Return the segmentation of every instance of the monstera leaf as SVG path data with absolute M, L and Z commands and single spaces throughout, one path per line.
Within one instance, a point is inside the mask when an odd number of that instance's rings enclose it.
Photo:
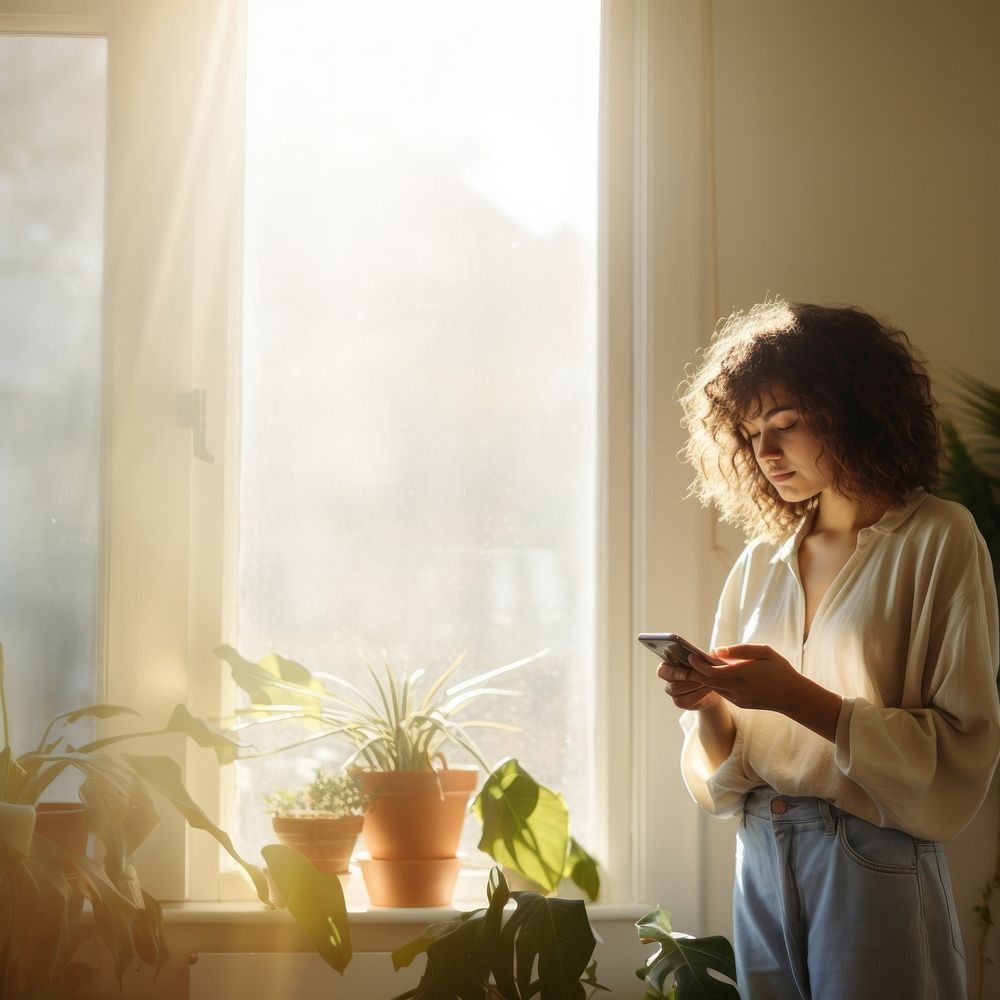
M 527 1000 L 536 996 L 546 1000 L 582 1000 L 586 996 L 585 983 L 592 988 L 604 989 L 594 978 L 594 964 L 590 961 L 596 944 L 583 900 L 548 898 L 534 891 L 511 893 L 498 867 L 491 872 L 488 889 L 489 905 L 446 923 L 432 925 L 418 938 L 393 952 L 394 968 L 409 966 L 421 954 L 428 956 L 425 971 L 418 985 L 394 1000 L 453 1000 L 457 997 L 499 1000 Z
M 636 923 L 640 939 L 645 943 L 657 943 L 659 948 L 635 974 L 645 982 L 649 996 L 666 1000 L 738 1000 L 739 994 L 734 984 L 736 977 L 735 960 L 731 944 L 726 938 L 719 936 L 699 938 L 672 932 L 669 914 L 658 907 Z M 732 982 L 713 976 L 712 970 Z

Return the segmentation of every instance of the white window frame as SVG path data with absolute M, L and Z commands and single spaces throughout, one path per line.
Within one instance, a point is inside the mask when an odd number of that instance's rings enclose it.
M 98 654 L 104 699 L 134 707 L 152 720 L 165 719 L 174 704 L 185 701 L 196 714 L 218 715 L 230 694 L 212 648 L 235 630 L 238 470 L 239 357 L 245 8 L 242 0 L 180 4 L 173 0 L 0 0 L 0 32 L 107 35 L 109 42 L 109 83 L 103 503 L 102 616 Z M 671 628 L 708 641 L 716 588 L 730 554 L 715 544 L 711 520 L 693 501 L 681 502 L 690 476 L 674 457 L 683 442 L 673 395 L 686 364 L 705 341 L 716 314 L 711 161 L 711 5 L 695 0 L 604 0 L 603 27 L 599 288 L 600 346 L 598 554 L 598 816 L 603 818 L 592 848 L 606 866 L 604 900 L 659 902 L 673 910 L 677 927 L 701 928 L 710 890 L 704 823 L 683 787 L 677 765 L 681 731 L 655 677 L 655 661 L 633 641 L 638 630 Z M 227 899 L 239 892 L 220 872 L 218 845 L 165 811 L 141 859 L 147 887 L 162 899 Z M 176 740 L 164 744 L 184 768 L 188 790 L 215 817 L 226 786 L 208 753 Z M 207 462 L 193 458 L 191 432 L 177 425 L 176 399 L 197 388 L 207 391 Z

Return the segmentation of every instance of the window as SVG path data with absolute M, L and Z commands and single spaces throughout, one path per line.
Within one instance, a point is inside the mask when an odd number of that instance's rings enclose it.
M 0 519 L 6 528 L 0 537 L 0 635 L 15 683 L 6 685 L 17 753 L 27 750 L 40 733 L 15 724 L 23 719 L 46 719 L 95 699 L 96 673 L 101 445 L 103 210 L 107 60 L 105 39 L 0 34 L 0 257 L 0 299 L 5 303 L 0 328 L 4 360 L 0 383 L 5 429 L 0 446 Z M 59 781 L 48 791 L 51 798 L 74 793 L 71 782 Z
M 77 609 L 68 613 L 85 661 L 94 647 L 98 696 L 162 721 L 178 701 L 204 716 L 220 715 L 231 695 L 212 648 L 225 639 L 254 656 L 273 648 L 325 669 L 356 663 L 354 645 L 384 646 L 399 665 L 436 667 L 465 648 L 472 670 L 548 648 L 549 657 L 516 680 L 541 691 L 547 731 L 517 755 L 543 780 L 568 792 L 575 834 L 606 863 L 606 900 L 667 899 L 679 925 L 698 928 L 700 825 L 676 772 L 679 727 L 663 708 L 649 655 L 635 646 L 636 631 L 665 627 L 706 636 L 715 581 L 704 587 L 708 535 L 698 511 L 680 503 L 687 475 L 672 460 L 681 442 L 669 396 L 713 316 L 704 263 L 705 109 L 700 103 L 704 23 L 685 20 L 696 6 L 604 3 L 393 4 L 372 24 L 365 4 L 39 0 L 30 6 L 0 1 L 0 34 L 80 44 L 89 74 L 73 95 L 87 121 L 86 170 L 66 173 L 85 201 L 90 258 L 74 301 L 87 364 L 73 366 L 75 380 L 90 387 L 71 423 L 79 472 L 63 464 L 57 483 L 74 485 L 72 549 L 59 545 L 60 570 L 73 564 Z M 191 834 L 167 810 L 141 861 L 147 888 L 162 898 L 228 898 L 234 890 L 211 838 Z M 153 750 L 176 755 L 195 799 L 234 830 L 261 784 L 286 780 L 272 768 L 218 771 L 209 752 L 168 740 Z M 204 441 L 191 428 L 195 399 L 204 399 Z M 259 836 L 259 815 L 238 832 L 249 851 Z M 58 366 L 45 367 L 44 392 L 57 391 Z M 30 393 L 51 418 L 40 382 Z
M 366 6 L 317 0 L 288 7 L 262 2 L 249 4 L 238 570 L 238 646 L 255 659 L 275 649 L 307 665 L 367 684 L 359 647 L 373 660 L 436 674 L 463 651 L 467 658 L 455 681 L 547 649 L 544 659 L 502 682 L 521 697 L 478 704 L 469 718 L 493 715 L 523 727 L 520 735 L 476 732 L 487 761 L 498 761 L 515 747 L 524 767 L 568 796 L 575 836 L 592 844 L 597 470 L 597 182 L 600 10 L 598 2 L 552 0 L 495 7 L 465 2 Z M 318 763 L 340 764 L 345 746 L 326 739 L 307 755 L 287 753 L 240 765 L 233 828 L 249 854 L 273 837 L 260 794 L 305 780 Z M 478 833 L 470 819 L 465 849 L 473 850 Z

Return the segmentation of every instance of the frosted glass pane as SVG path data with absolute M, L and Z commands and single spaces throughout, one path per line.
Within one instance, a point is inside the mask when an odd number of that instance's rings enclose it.
M 465 1 L 445 3 L 251 3 L 249 28 L 238 642 L 253 658 L 275 649 L 312 667 L 363 680 L 358 646 L 378 661 L 383 646 L 394 664 L 435 672 L 467 650 L 463 677 L 548 648 L 545 660 L 509 680 L 522 697 L 481 704 L 475 711 L 524 726 L 524 733 L 481 736 L 488 760 L 514 753 L 531 772 L 567 793 L 577 837 L 587 842 L 592 830 L 596 451 L 596 272 L 599 3 L 568 0 L 491 4 Z M 239 838 L 248 851 L 271 837 L 258 794 L 309 774 L 316 759 L 339 760 L 342 748 L 328 740 L 309 758 L 274 757 L 239 768 Z
M 38 742 L 42 727 L 56 713 L 91 702 L 95 696 L 95 637 L 98 561 L 103 224 L 105 158 L 106 44 L 102 38 L 0 36 L 0 321 L 0 405 L 5 429 L 0 438 L 0 633 L 7 659 L 7 691 L 17 750 Z

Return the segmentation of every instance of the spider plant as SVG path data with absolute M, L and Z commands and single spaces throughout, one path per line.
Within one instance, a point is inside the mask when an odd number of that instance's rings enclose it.
M 566 876 L 595 900 L 601 890 L 597 861 L 569 834 L 569 812 L 561 796 L 539 783 L 512 758 L 506 758 L 491 768 L 471 736 L 470 729 L 485 728 L 516 733 L 519 727 L 498 720 L 457 718 L 476 700 L 489 695 L 512 696 L 515 692 L 490 685 L 498 677 L 538 661 L 546 650 L 456 683 L 449 683 L 464 659 L 460 655 L 422 691 L 423 670 L 398 674 L 384 658 L 381 673 L 365 661 L 371 683 L 369 692 L 333 674 L 310 671 L 301 664 L 273 653 L 253 664 L 231 647 L 225 644 L 215 651 L 230 667 L 235 684 L 249 695 L 252 704 L 237 711 L 230 734 L 242 737 L 254 727 L 293 721 L 303 725 L 309 734 L 275 750 L 240 752 L 241 759 L 295 748 L 332 737 L 345 742 L 352 751 L 345 764 L 383 771 L 431 770 L 448 765 L 444 751 L 455 747 L 481 766 L 488 774 L 473 808 L 484 829 L 478 848 L 550 893 Z
M 236 723 L 227 731 L 242 736 L 253 727 L 296 721 L 315 731 L 280 749 L 287 750 L 331 737 L 341 738 L 352 749 L 344 767 L 355 765 L 381 771 L 419 771 L 447 765 L 445 750 L 454 746 L 488 771 L 490 767 L 470 734 L 470 729 L 483 728 L 516 732 L 518 727 L 494 720 L 455 718 L 477 700 L 486 696 L 514 696 L 515 691 L 486 685 L 488 681 L 532 663 L 545 656 L 546 650 L 453 684 L 447 684 L 464 660 L 461 654 L 421 692 L 425 670 L 398 673 L 385 658 L 381 673 L 364 660 L 371 682 L 370 692 L 335 674 L 309 670 L 301 664 L 273 653 L 254 664 L 226 644 L 215 651 L 229 665 L 235 684 L 250 696 L 251 705 L 235 710 Z

